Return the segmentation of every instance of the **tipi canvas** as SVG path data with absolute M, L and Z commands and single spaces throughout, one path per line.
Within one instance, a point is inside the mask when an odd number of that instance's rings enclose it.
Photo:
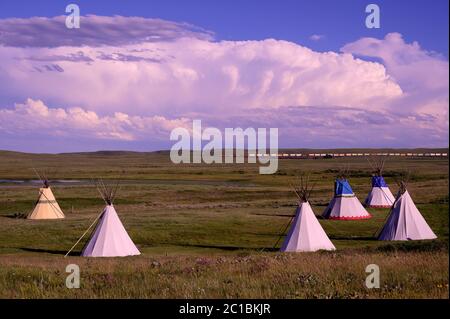
M 387 208 L 391 207 L 395 200 L 395 198 L 389 188 L 382 176 L 372 176 L 372 187 L 365 201 L 366 207 L 377 208 Z
M 81 256 L 88 257 L 119 257 L 137 255 L 141 254 L 129 236 L 118 216 L 113 204 L 114 197 L 117 190 L 117 185 L 115 189 L 105 186 L 104 182 L 99 182 L 99 190 L 106 203 L 106 206 L 99 217 L 99 221 L 90 239 L 82 251 Z
M 334 196 L 325 210 L 322 216 L 327 219 L 344 220 L 352 220 L 367 219 L 371 218 L 371 216 L 362 205 L 354 193 L 347 179 L 343 178 L 336 178 L 335 183 Z
M 309 202 L 303 202 L 298 206 L 294 220 L 289 232 L 281 248 L 281 251 L 286 252 L 313 252 L 319 250 L 334 250 L 336 249 L 321 226 L 314 214 L 310 205 Z
M 85 257 L 119 257 L 135 255 L 140 255 L 139 251 L 134 244 L 121 222 L 113 205 L 107 205 L 104 209 L 96 228 L 90 240 L 83 250 L 81 255 Z
M 382 171 L 384 166 L 384 160 L 381 160 L 373 166 L 375 172 L 372 178 L 372 187 L 365 201 L 365 206 L 373 208 L 390 208 L 394 202 L 395 198 L 389 188 L 382 175 Z
M 308 180 L 304 180 L 302 176 L 301 180 L 301 184 L 299 188 L 294 187 L 294 191 L 298 197 L 299 202 L 293 222 L 293 223 L 281 248 L 281 251 L 286 252 L 313 252 L 319 250 L 334 250 L 336 249 L 321 226 L 314 213 L 313 212 L 308 199 L 312 188 L 308 188 Z
M 44 177 L 42 180 L 43 184 L 39 191 L 39 196 L 35 206 L 33 210 L 28 214 L 27 219 L 59 219 L 66 218 L 55 198 L 51 189 L 49 185 L 48 179 Z
M 404 188 L 404 192 L 400 191 L 393 206 L 390 214 L 378 237 L 378 240 L 415 240 L 436 239 L 437 237 L 433 232 L 415 205 L 408 191 Z

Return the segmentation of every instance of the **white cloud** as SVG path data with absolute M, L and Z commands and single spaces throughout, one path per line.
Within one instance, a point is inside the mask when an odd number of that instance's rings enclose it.
M 323 39 L 324 38 L 326 37 L 323 35 L 318 34 L 314 34 L 310 36 L 310 40 L 314 41 L 318 41 Z
M 340 52 L 316 52 L 299 44 L 271 39 L 260 41 L 213 41 L 211 33 L 186 24 L 179 24 L 155 19 L 91 16 L 87 21 L 93 29 L 86 29 L 70 40 L 58 39 L 68 30 L 60 31 L 61 18 L 2 19 L 0 23 L 0 103 L 0 131 L 10 136 L 32 134 L 37 130 L 53 136 L 71 135 L 97 139 L 129 141 L 163 139 L 167 141 L 171 127 L 189 126 L 192 119 L 204 119 L 206 123 L 219 127 L 235 127 L 238 122 L 243 127 L 278 127 L 286 140 L 292 136 L 304 138 L 299 143 L 314 142 L 318 145 L 350 146 L 353 142 L 373 139 L 405 145 L 416 142 L 422 146 L 448 143 L 448 61 L 422 49 L 417 43 L 407 44 L 398 33 L 388 34 L 384 39 L 364 38 L 344 46 Z M 107 27 L 117 22 L 116 32 Z M 12 102 L 23 102 L 12 107 Z
M 50 108 L 39 100 L 27 99 L 25 103 L 21 104 L 16 104 L 13 109 L 0 109 L 0 132 L 12 135 L 20 135 L 34 133 L 44 133 L 49 136 L 60 136 L 91 137 L 95 139 L 107 139 L 129 141 L 151 139 L 156 139 L 165 140 L 173 128 L 180 127 L 191 128 L 191 125 L 187 118 L 173 119 L 168 119 L 162 116 L 153 116 L 149 117 L 133 116 L 119 112 L 106 116 L 100 116 L 96 113 L 79 107 L 59 108 Z
M 405 93 L 401 100 L 393 100 L 392 108 L 398 111 L 408 112 L 413 111 L 444 115 L 448 116 L 449 63 L 442 57 L 434 53 L 423 50 L 417 42 L 409 44 L 404 41 L 401 34 L 397 33 L 388 33 L 384 39 L 367 38 L 363 38 L 344 46 L 341 50 L 343 52 L 366 57 L 372 57 L 381 59 L 388 72 L 402 88 Z
M 37 98 L 59 105 L 77 105 L 102 113 L 124 111 L 131 114 L 148 115 L 171 115 L 208 109 L 220 112 L 229 108 L 238 109 L 263 107 L 276 108 L 287 105 L 368 107 L 378 109 L 383 108 L 387 102 L 402 95 L 402 90 L 388 75 L 383 65 L 356 59 L 350 55 L 330 52 L 320 53 L 290 42 L 273 40 L 255 41 L 230 41 L 214 42 L 183 38 L 171 42 L 149 43 L 122 46 L 37 48 L 22 48 L 0 47 L 0 57 L 2 64 L 1 82 L 6 84 L 5 90 L 23 100 L 29 97 Z
M 419 145 L 439 147 L 446 143 L 448 128 L 436 125 L 439 120 L 435 117 L 412 113 L 406 114 L 394 114 L 383 111 L 371 111 L 357 108 L 339 107 L 281 107 L 276 111 L 262 108 L 226 112 L 219 117 L 215 114 L 192 114 L 188 117 L 171 119 L 161 116 L 134 116 L 120 112 L 105 116 L 101 116 L 94 112 L 78 107 L 50 108 L 39 100 L 28 99 L 23 103 L 17 103 L 13 109 L 0 109 L 0 136 L 4 136 L 7 140 L 20 140 L 39 145 L 54 139 L 59 141 L 67 139 L 96 143 L 95 141 L 113 141 L 151 145 L 158 142 L 168 148 L 168 138 L 172 129 L 182 127 L 192 132 L 192 120 L 201 118 L 203 129 L 210 126 L 218 128 L 223 131 L 226 127 L 254 127 L 279 127 L 280 147 L 335 147 L 339 145 L 343 147 L 412 147 Z M 67 145 L 52 145 L 48 148 L 36 148 L 41 151 L 75 150 Z

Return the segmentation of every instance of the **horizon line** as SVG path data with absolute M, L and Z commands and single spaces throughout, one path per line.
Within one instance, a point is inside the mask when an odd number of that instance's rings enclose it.
M 116 152 L 121 153 L 151 153 L 166 152 L 170 152 L 170 149 L 150 150 L 144 150 L 136 151 L 138 150 L 115 149 L 102 149 L 87 151 L 79 151 L 57 152 L 45 152 L 23 151 L 3 149 L 0 149 L 0 152 L 6 152 L 28 154 L 33 154 L 40 155 L 38 154 L 59 155 L 67 154 L 86 153 L 99 153 L 103 152 L 108 153 L 112 153 Z M 449 146 L 444 147 L 365 147 L 352 147 L 323 148 L 305 148 L 301 147 L 279 148 L 277 152 L 288 150 L 323 150 L 321 151 L 330 150 L 420 150 L 449 150 Z M 245 152 L 253 151 L 259 154 L 257 149 L 240 149 L 232 148 L 233 151 L 239 150 L 243 150 Z M 203 150 L 194 150 L 190 149 L 186 151 L 193 152 L 200 152 Z M 229 148 L 220 148 L 221 151 L 230 150 Z M 266 147 L 267 152 L 264 154 L 270 154 L 270 147 L 268 150 Z

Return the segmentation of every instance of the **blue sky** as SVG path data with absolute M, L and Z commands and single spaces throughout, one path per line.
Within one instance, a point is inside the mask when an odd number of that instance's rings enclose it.
M 448 147 L 449 115 L 448 0 L 392 0 L 386 1 L 336 0 L 265 0 L 117 1 L 111 0 L 45 1 L 1 0 L 0 8 L 0 149 L 49 152 L 90 151 L 100 149 L 146 150 L 169 149 L 173 144 L 169 137 L 172 130 L 179 127 L 190 129 L 194 119 L 223 131 L 226 127 L 279 128 L 279 147 L 308 148 L 369 147 Z M 81 29 L 68 29 L 65 25 L 65 6 L 70 3 L 78 4 L 81 11 Z M 367 29 L 365 6 L 371 3 L 379 4 L 381 12 L 381 29 Z
M 0 18 L 43 16 L 50 17 L 64 14 L 65 4 L 75 3 L 80 6 L 82 14 L 139 16 L 187 22 L 215 32 L 218 40 L 260 40 L 268 38 L 282 39 L 302 44 L 307 44 L 312 48 L 319 51 L 332 50 L 336 51 L 344 44 L 359 37 L 381 37 L 390 32 L 400 32 L 407 42 L 418 41 L 423 48 L 441 53 L 448 58 L 449 19 L 448 21 L 449 0 L 398 0 L 392 1 L 348 0 L 339 1 L 329 0 L 214 0 L 192 0 L 188 1 L 172 0 L 157 1 L 133 0 L 122 1 L 118 0 L 94 0 L 76 1 L 46 0 L 39 1 L 5 0 L 0 2 Z M 377 3 L 381 10 L 381 29 L 367 29 L 364 24 L 366 15 L 365 8 L 368 3 Z M 316 42 L 308 39 L 313 34 L 325 35 L 325 40 Z

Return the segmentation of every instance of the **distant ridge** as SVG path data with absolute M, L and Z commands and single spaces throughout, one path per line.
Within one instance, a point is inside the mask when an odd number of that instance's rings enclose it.
M 344 152 L 395 152 L 448 152 L 449 148 L 426 148 L 421 148 L 332 148 L 319 148 L 315 149 L 311 148 L 280 148 L 277 153 L 321 153 Z M 169 154 L 170 150 L 142 151 L 111 150 L 105 150 L 81 152 L 46 153 L 31 153 L 16 151 L 4 150 L 0 150 L 0 156 L 16 156 L 20 155 L 24 156 L 43 155 L 68 155 L 101 156 L 124 156 L 128 155 L 157 154 Z
M 68 155 L 72 154 L 77 155 L 77 154 L 82 155 L 99 155 L 106 156 L 111 155 L 109 156 L 125 155 L 129 155 L 147 153 L 153 153 L 151 152 L 145 152 L 133 151 L 113 150 L 98 150 L 100 151 L 84 152 L 69 152 L 59 153 L 56 155 Z

